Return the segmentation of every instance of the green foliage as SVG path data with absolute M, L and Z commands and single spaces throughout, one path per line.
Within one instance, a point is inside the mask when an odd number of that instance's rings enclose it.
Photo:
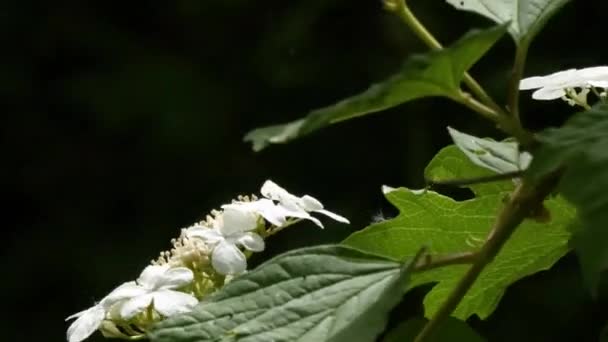
M 608 197 L 606 193 L 608 186 L 608 105 L 599 105 L 586 112 L 578 113 L 567 122 L 563 127 L 548 129 L 538 135 L 542 145 L 534 154 L 534 159 L 529 170 L 529 177 L 537 178 L 561 168 L 565 169 L 559 188 L 560 193 L 577 207 L 582 228 L 575 233 L 572 243 L 580 259 L 585 280 L 588 285 L 594 293 L 600 278 L 600 273 L 608 267 L 608 229 L 604 226 L 608 220 Z
M 460 84 L 465 72 L 483 56 L 504 33 L 507 28 L 503 25 L 485 30 L 475 30 L 467 34 L 449 48 L 411 57 L 396 74 L 383 82 L 372 86 L 364 92 L 341 101 L 333 105 L 312 111 L 304 118 L 285 124 L 256 129 L 250 132 L 245 136 L 244 140 L 252 142 L 254 150 L 259 151 L 270 144 L 285 143 L 332 124 L 360 116 L 384 110 L 415 99 L 432 96 L 443 96 L 455 99 L 460 97 Z
M 546 23 L 550 17 L 554 15 L 560 8 L 566 4 L 569 0 L 508 0 L 504 1 L 488 0 L 445 0 L 450 4 L 458 9 L 464 10 L 477 13 L 490 19 L 499 24 L 510 22 L 508 30 L 518 44 L 525 40 L 528 42 L 539 32 Z
M 488 169 L 473 165 L 456 145 L 449 145 L 436 154 L 427 167 L 425 171 L 425 178 L 430 181 L 438 181 L 456 179 L 465 174 L 467 178 L 478 178 L 493 175 L 494 173 Z M 481 196 L 494 194 L 502 192 L 510 192 L 513 188 L 513 183 L 509 180 L 476 184 L 468 186 L 476 196 Z
M 427 245 L 434 256 L 473 250 L 481 245 L 488 234 L 506 194 L 504 191 L 506 184 L 492 188 L 488 186 L 474 188 L 478 196 L 472 199 L 460 202 L 432 191 L 421 193 L 402 188 L 388 193 L 385 197 L 400 210 L 399 216 L 391 220 L 372 225 L 346 239 L 344 244 L 394 258 L 403 258 L 413 255 L 421 245 Z M 492 313 L 507 287 L 521 278 L 549 268 L 568 251 L 567 241 L 571 235 L 566 228 L 573 219 L 574 210 L 561 198 L 547 200 L 546 205 L 552 216 L 551 222 L 544 224 L 532 221 L 524 222 L 508 241 L 492 263 L 486 267 L 453 314 L 456 318 L 465 319 L 476 313 L 482 320 Z M 413 275 L 410 287 L 425 283 L 439 282 L 427 295 L 424 301 L 426 317 L 433 315 L 466 271 L 468 265 L 453 265 Z M 439 153 L 437 159 L 432 161 L 426 171 L 427 177 L 433 178 L 446 176 L 465 177 L 480 172 L 479 168 L 471 163 L 461 152 L 453 147 L 448 147 Z M 439 160 L 450 160 L 445 164 Z
M 505 173 L 519 171 L 527 168 L 531 158 L 530 154 L 526 152 L 520 153 L 518 144 L 514 141 L 509 141 L 499 142 L 489 139 L 480 138 L 460 132 L 448 126 L 448 131 L 454 142 L 460 149 L 474 164 L 497 173 Z
M 451 342 L 455 341 L 462 342 L 483 342 L 484 340 L 470 327 L 463 321 L 453 318 L 448 318 L 440 327 L 437 331 L 437 334 L 434 335 L 427 341 L 432 342 Z M 408 342 L 413 341 L 418 333 L 427 322 L 425 319 L 411 319 L 401 324 L 389 332 L 382 342 Z
M 405 284 L 408 271 L 403 264 L 377 256 L 368 254 L 343 246 L 322 246 L 292 251 L 279 256 L 231 282 L 220 291 L 199 304 L 193 312 L 173 317 L 159 324 L 150 335 L 152 342 L 184 341 L 345 341 L 372 341 L 384 328 L 388 311 L 401 300 L 401 287 Z

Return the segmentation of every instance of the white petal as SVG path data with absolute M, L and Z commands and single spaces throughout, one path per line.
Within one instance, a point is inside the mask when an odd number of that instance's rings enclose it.
M 310 215 L 307 215 L 309 216 L 302 218 L 308 220 L 312 222 L 316 225 L 321 228 L 324 228 L 324 226 L 321 221 L 314 217 Z
M 78 342 L 82 341 L 88 337 L 99 328 L 105 316 L 105 309 L 99 305 L 97 305 L 75 315 L 79 315 L 78 319 L 71 324 L 67 331 L 67 340 L 70 342 Z M 78 317 L 73 315 L 69 317 Z
M 349 220 L 339 215 L 324 209 L 319 210 L 314 211 L 325 215 L 331 218 L 336 221 L 347 224 L 350 224 Z
M 137 283 L 142 286 L 146 289 L 154 289 L 156 284 L 157 280 L 161 278 L 165 272 L 169 269 L 169 265 L 150 265 L 145 268 L 137 279 Z
M 589 80 L 588 82 L 591 86 L 599 88 L 608 88 L 608 80 Z
M 286 213 L 283 207 L 277 205 L 271 200 L 265 199 L 261 199 L 257 205 L 258 206 L 260 215 L 265 219 L 272 224 L 276 226 L 280 226 L 286 223 Z
M 275 183 L 270 180 L 266 180 L 261 189 L 261 194 L 265 197 L 276 200 L 279 200 L 289 194 L 286 190 L 282 188 Z
M 282 202 L 279 206 L 280 207 L 284 210 L 287 217 L 304 219 L 309 220 L 316 224 L 318 226 L 322 228 L 323 228 L 323 224 L 317 219 L 301 208 L 300 207 L 292 208 L 285 207 Z
M 538 76 L 525 78 L 520 81 L 519 88 L 521 90 L 525 90 L 541 88 L 546 87 L 559 87 L 561 88 L 564 84 L 568 84 L 579 79 L 576 69 L 567 69 L 569 70 L 560 71 L 549 75 L 543 76 Z
M 218 229 L 210 228 L 196 227 L 198 228 L 190 228 L 186 230 L 186 237 L 191 238 L 198 238 L 202 240 L 211 245 L 216 244 L 224 240 L 224 238 Z
M 257 234 L 249 232 L 248 233 L 244 233 L 239 236 L 235 240 L 235 242 L 244 246 L 247 250 L 255 252 L 260 252 L 264 250 L 265 246 L 264 240 Z
M 303 209 L 310 212 L 311 211 L 315 211 L 323 209 L 323 207 L 322 203 L 313 197 L 308 195 L 306 195 L 301 198 L 300 204 L 301 203 Z
M 562 88 L 552 88 L 547 87 L 539 89 L 532 94 L 532 98 L 538 100 L 553 100 L 561 98 L 561 97 L 566 95 L 566 91 Z
M 275 209 L 268 210 L 260 212 L 263 218 L 273 225 L 278 227 L 283 225 L 287 222 L 286 217 L 287 216 L 285 212 L 279 208 L 275 208 Z
M 168 317 L 176 314 L 189 312 L 198 304 L 198 300 L 194 296 L 181 292 L 170 290 L 161 290 L 153 293 L 154 301 L 154 309 L 162 315 Z
M 222 207 L 223 209 L 238 207 L 260 215 L 265 219 L 272 224 L 276 226 L 281 226 L 286 223 L 285 214 L 272 200 L 265 198 L 250 202 L 240 202 L 224 205 Z
M 591 67 L 580 69 L 577 72 L 578 76 L 583 79 L 588 80 L 608 80 L 608 66 L 599 66 L 597 67 Z
M 257 226 L 257 218 L 255 214 L 242 208 L 236 209 L 239 207 L 232 207 L 230 208 L 226 208 L 222 214 L 223 220 L 223 225 L 220 227 L 220 231 L 223 236 L 226 236 L 238 233 L 255 229 Z
M 154 289 L 175 289 L 189 284 L 193 281 L 194 277 L 193 272 L 189 269 L 185 267 L 175 267 L 168 270 L 157 279 L 155 280 Z
M 149 307 L 153 300 L 153 297 L 151 293 L 148 293 L 143 295 L 129 299 L 121 306 L 120 311 L 120 315 L 122 319 L 127 320 L 131 319 L 139 313 L 144 311 Z
M 93 308 L 89 308 L 84 310 L 83 310 L 69 316 L 65 319 L 67 321 L 72 319 L 77 318 L 81 316 L 88 311 L 92 309 Z
M 226 242 L 222 242 L 214 248 L 212 255 L 212 265 L 217 272 L 224 275 L 241 273 L 246 270 L 246 257 L 235 245 Z
M 291 211 L 306 211 L 303 204 L 301 199 L 294 196 L 291 197 L 282 199 L 283 200 L 279 201 L 278 206 L 281 207 L 286 210 Z
M 302 199 L 290 193 L 276 184 L 269 180 L 264 183 L 264 184 L 261 190 L 262 195 L 273 200 L 278 201 L 284 206 L 292 208 L 301 207 L 302 205 Z
M 140 295 L 146 292 L 145 288 L 137 284 L 133 281 L 122 284 L 113 290 L 113 291 L 100 301 L 100 305 L 102 305 L 106 310 L 115 303 L 120 302 L 118 301 L 129 299 Z
M 532 77 L 526 78 L 520 80 L 519 89 L 522 90 L 527 90 L 541 88 L 545 86 L 545 78 L 541 76 L 536 76 Z

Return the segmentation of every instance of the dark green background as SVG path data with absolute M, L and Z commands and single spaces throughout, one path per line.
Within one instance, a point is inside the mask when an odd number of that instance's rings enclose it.
M 66 316 L 92 305 L 118 284 L 131 279 L 175 237 L 180 230 L 237 195 L 256 192 L 267 177 L 297 194 L 308 193 L 321 199 L 328 208 L 351 218 L 352 226 L 328 223 L 325 231 L 304 223 L 269 240 L 267 251 L 253 262 L 292 248 L 341 240 L 353 231 L 365 227 L 386 205 L 379 191 L 382 184 L 415 187 L 423 185 L 422 170 L 435 152 L 449 142 L 445 125 L 477 135 L 500 137 L 490 124 L 480 121 L 467 109 L 443 99 L 422 99 L 379 114 L 336 125 L 288 145 L 275 146 L 255 155 L 241 137 L 255 127 L 288 121 L 362 90 L 394 72 L 408 54 L 424 51 L 424 47 L 397 19 L 383 10 L 380 1 L 312 0 L 303 1 L 179 0 L 171 1 L 123 2 L 100 1 L 6 2 L 1 5 L 0 21 L 3 46 L 0 81 L 5 107 L 2 114 L 1 138 L 4 242 L 2 252 L 2 341 L 64 341 Z M 515 284 L 487 324 L 472 318 L 471 323 L 491 341 L 595 341 L 606 319 L 606 295 L 593 301 L 581 286 L 576 258 L 569 256 L 551 270 Z M 605 29 L 608 2 L 573 0 L 548 26 L 531 49 L 526 75 L 547 73 L 570 67 L 593 66 L 608 63 Z M 487 27 L 491 23 L 473 15 L 455 11 L 441 0 L 410 0 L 410 5 L 442 42 L 450 43 L 472 26 Z M 512 42 L 506 37 L 472 72 L 497 98 L 502 99 L 513 50 Z M 534 130 L 562 122 L 572 110 L 563 102 L 541 103 L 531 101 L 527 92 L 523 101 L 525 123 Z M 394 313 L 392 324 L 420 312 L 422 289 L 410 294 Z

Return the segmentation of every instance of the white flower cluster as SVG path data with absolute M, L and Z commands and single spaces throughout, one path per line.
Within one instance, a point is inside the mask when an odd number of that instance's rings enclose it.
M 81 342 L 98 329 L 107 337 L 131 339 L 143 338 L 148 327 L 152 324 L 169 316 L 190 311 L 202 298 L 220 288 L 230 279 L 246 271 L 247 265 L 247 254 L 264 251 L 264 238 L 302 220 L 310 220 L 321 228 L 323 223 L 310 214 L 317 212 L 343 223 L 350 223 L 346 218 L 326 210 L 319 201 L 308 195 L 300 197 L 291 194 L 268 179 L 261 188 L 262 198 L 241 196 L 230 204 L 222 205 L 222 210 L 212 211 L 205 220 L 181 230 L 180 236 L 172 241 L 173 247 L 170 251 L 162 252 L 159 258 L 146 267 L 137 279 L 121 285 L 92 307 L 66 318 L 76 319 L 67 330 L 68 342 Z
M 538 89 L 532 95 L 533 98 L 539 100 L 552 100 L 561 98 L 571 105 L 579 105 L 584 107 L 588 107 L 587 100 L 587 96 L 591 90 L 602 99 L 606 99 L 606 91 L 608 88 L 608 66 L 599 66 L 580 69 L 570 69 L 543 76 L 537 76 L 521 79 L 519 86 L 520 90 Z

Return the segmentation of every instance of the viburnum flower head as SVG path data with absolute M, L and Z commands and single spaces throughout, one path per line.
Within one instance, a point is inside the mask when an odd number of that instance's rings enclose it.
M 608 66 L 599 66 L 580 69 L 570 69 L 543 76 L 537 76 L 525 78 L 520 81 L 519 88 L 521 90 L 537 89 L 532 95 L 533 98 L 539 100 L 552 100 L 560 98 L 567 100 L 570 104 L 577 104 L 584 103 L 586 106 L 586 97 L 590 89 L 595 88 L 601 88 L 604 93 L 608 86 Z M 576 88 L 581 90 L 577 92 Z
M 258 225 L 258 215 L 255 213 L 243 207 L 236 206 L 227 208 L 216 216 L 212 227 L 207 227 L 203 225 L 196 225 L 187 229 L 186 233 L 189 238 L 200 238 L 213 248 L 211 255 L 211 262 L 214 269 L 219 273 L 225 275 L 233 275 L 241 273 L 245 271 L 247 266 L 246 257 L 239 247 L 242 246 L 247 250 L 254 252 L 260 252 L 264 250 L 265 246 L 264 241 L 261 236 L 254 232 Z
M 339 222 L 350 223 L 346 218 L 324 209 L 323 205 L 316 199 L 308 195 L 300 197 L 293 195 L 268 179 L 261 188 L 262 198 L 242 196 L 236 201 L 222 206 L 222 211 L 212 211 L 205 220 L 182 230 L 178 238 L 172 240 L 173 248 L 169 251 L 161 252 L 159 258 L 143 270 L 137 280 L 125 283 L 115 289 L 92 307 L 70 316 L 67 320 L 76 318 L 67 331 L 68 342 L 81 342 L 96 330 L 100 330 L 105 336 L 132 339 L 143 337 L 147 326 L 152 323 L 177 314 L 191 311 L 198 302 L 197 296 L 201 298 L 217 289 L 209 284 L 215 284 L 214 276 L 218 274 L 226 276 L 222 284 L 246 271 L 248 258 L 243 251 L 260 252 L 265 248 L 264 237 L 303 219 L 309 220 L 322 227 L 322 223 L 310 214 L 314 212 L 323 214 Z M 211 281 L 200 284 L 200 277 Z M 132 330 L 133 325 L 139 329 Z
M 199 302 L 194 296 L 175 290 L 188 285 L 194 280 L 192 271 L 184 267 L 178 267 L 172 268 L 167 265 L 152 265 L 145 268 L 137 280 L 125 283 L 115 289 L 98 303 L 90 308 L 70 316 L 66 320 L 77 318 L 69 327 L 67 333 L 68 342 L 79 342 L 85 339 L 101 326 L 103 321 L 108 318 L 108 314 L 112 311 L 117 311 L 120 320 L 127 321 L 150 307 L 161 315 L 166 317 L 189 311 Z

